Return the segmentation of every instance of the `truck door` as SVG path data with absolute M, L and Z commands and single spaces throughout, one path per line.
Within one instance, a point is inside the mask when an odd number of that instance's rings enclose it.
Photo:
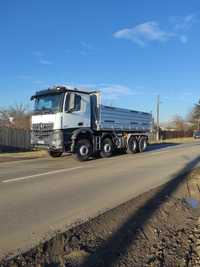
M 91 125 L 91 119 L 90 100 L 90 96 L 87 94 L 83 94 L 76 92 L 71 92 L 66 94 L 65 98 L 64 109 L 63 124 L 63 128 L 66 129 L 73 128 L 90 127 Z

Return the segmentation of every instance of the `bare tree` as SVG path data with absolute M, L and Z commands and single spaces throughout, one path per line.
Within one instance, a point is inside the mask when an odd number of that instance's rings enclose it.
M 189 121 L 193 124 L 193 128 L 198 129 L 200 129 L 200 99 L 196 105 L 195 103 L 195 105 L 188 117 Z
M 0 126 L 3 127 L 11 127 L 21 129 L 30 129 L 30 112 L 26 106 L 22 104 L 17 104 L 8 108 L 4 108 L 0 109 Z
M 186 128 L 186 123 L 183 118 L 179 115 L 175 115 L 172 121 L 172 123 L 175 129 L 179 131 L 184 131 Z

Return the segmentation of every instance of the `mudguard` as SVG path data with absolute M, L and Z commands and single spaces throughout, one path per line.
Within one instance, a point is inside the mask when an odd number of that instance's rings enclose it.
M 87 138 L 92 140 L 93 134 L 93 132 L 91 128 L 78 128 L 80 129 L 76 129 L 73 133 L 71 139 L 72 140 L 71 151 L 73 153 L 75 149 L 76 140 L 77 140 L 79 136 L 82 136 L 87 137 Z

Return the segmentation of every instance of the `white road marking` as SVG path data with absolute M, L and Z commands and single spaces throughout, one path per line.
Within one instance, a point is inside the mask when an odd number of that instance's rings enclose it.
M 48 172 L 35 174 L 33 175 L 21 177 L 15 178 L 4 180 L 3 179 L 2 183 L 7 183 L 16 182 L 24 180 L 31 179 L 43 176 L 54 174 L 65 172 L 68 172 L 79 169 L 84 168 L 84 166 L 77 166 L 79 167 L 75 167 L 66 169 L 62 169 Z

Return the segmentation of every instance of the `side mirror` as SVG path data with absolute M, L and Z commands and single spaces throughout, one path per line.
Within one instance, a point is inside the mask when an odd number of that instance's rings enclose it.
M 75 108 L 75 95 L 76 94 L 72 93 L 70 95 L 69 107 L 68 112 L 73 112 Z

